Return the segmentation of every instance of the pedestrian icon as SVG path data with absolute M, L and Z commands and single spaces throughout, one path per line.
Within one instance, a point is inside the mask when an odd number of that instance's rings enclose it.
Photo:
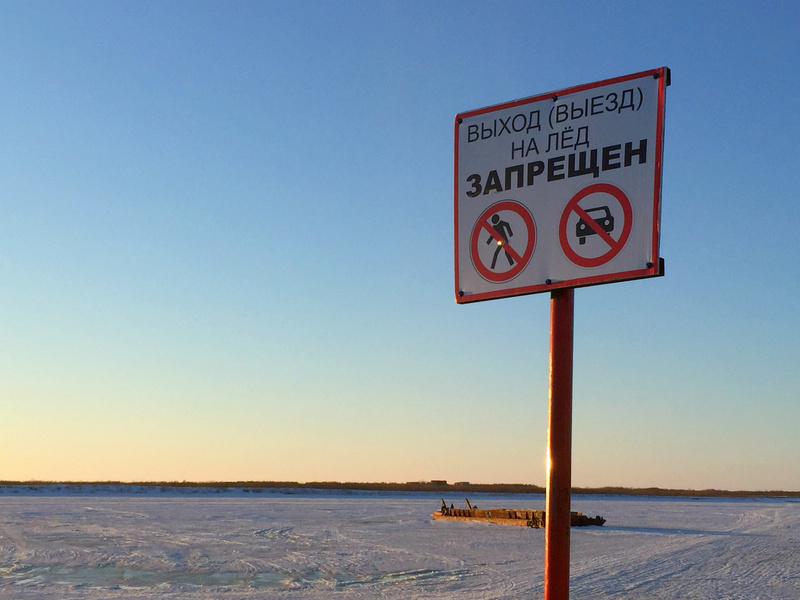
M 601 207 L 590 208 L 585 210 L 588 217 L 604 231 L 608 234 L 614 230 L 614 218 L 608 206 L 599 206 Z M 597 234 L 597 231 L 586 221 L 581 217 L 576 226 L 576 235 L 579 239 L 579 245 L 585 244 L 587 236 Z
M 507 246 L 509 239 L 513 234 L 509 225 L 506 221 L 501 220 L 499 215 L 496 214 L 491 217 L 492 227 L 499 237 L 490 234 L 485 244 L 488 244 L 496 240 L 497 248 L 494 253 L 491 265 L 491 270 L 495 269 L 498 256 L 501 250 L 506 246 L 505 255 L 509 266 L 514 265 L 514 260 L 508 251 Z
M 536 232 L 535 223 L 531 214 L 525 206 L 513 200 L 503 200 L 486 208 L 478 217 L 470 237 L 470 254 L 475 271 L 484 279 L 493 283 L 504 283 L 516 277 L 527 267 L 534 252 L 536 241 Z M 505 258 L 501 258 L 501 251 Z

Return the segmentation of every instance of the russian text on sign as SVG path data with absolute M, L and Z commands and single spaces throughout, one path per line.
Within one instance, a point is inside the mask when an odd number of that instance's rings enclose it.
M 635 157 L 639 165 L 647 163 L 647 139 L 642 139 L 635 150 L 632 142 L 626 142 L 624 146 L 624 163 L 619 163 L 621 144 L 616 144 L 604 147 L 599 151 L 602 159 L 598 165 L 598 153 L 597 149 L 552 157 L 545 161 L 533 161 L 528 163 L 509 166 L 504 169 L 504 178 L 501 180 L 498 170 L 490 170 L 484 183 L 481 174 L 471 174 L 465 180 L 471 187 L 465 194 L 472 198 L 494 192 L 501 192 L 534 184 L 535 177 L 546 173 L 548 182 L 588 175 L 598 177 L 602 171 L 617 169 L 622 166 L 629 167 L 633 165 Z M 523 173 L 527 173 L 527 177 L 523 177 Z

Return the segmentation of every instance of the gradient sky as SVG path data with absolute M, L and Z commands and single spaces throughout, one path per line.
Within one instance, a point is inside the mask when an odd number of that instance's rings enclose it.
M 664 277 L 576 290 L 573 461 L 573 484 L 746 489 L 800 489 L 800 193 L 800 8 L 796 2 L 166 2 L 138 1 L 0 2 L 0 480 L 290 480 L 403 481 L 435 479 L 544 484 L 548 375 L 549 296 L 544 294 L 459 306 L 453 299 L 453 117 L 458 112 L 661 66 L 673 70 L 667 100 L 662 209 Z

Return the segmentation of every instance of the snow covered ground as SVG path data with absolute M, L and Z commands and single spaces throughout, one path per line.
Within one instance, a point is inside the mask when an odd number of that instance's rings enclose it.
M 0 488 L 0 599 L 196 598 L 201 599 L 299 598 L 493 599 L 491 598 L 542 598 L 544 531 L 476 523 L 432 521 L 430 513 L 439 508 L 438 496 L 420 493 L 361 493 L 272 490 L 263 492 L 151 489 L 125 494 L 114 488 Z M 679 499 L 596 496 L 575 496 L 571 508 L 608 519 L 604 527 L 572 529 L 571 596 L 576 599 L 608 598 L 643 599 L 800 599 L 800 502 L 796 499 Z M 500 496 L 474 494 L 469 500 L 480 507 L 544 508 L 544 497 L 539 495 Z M 463 504 L 463 497 L 445 497 L 448 503 Z

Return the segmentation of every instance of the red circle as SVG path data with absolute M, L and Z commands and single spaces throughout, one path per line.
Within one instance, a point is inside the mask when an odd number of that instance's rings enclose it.
M 480 275 L 491 282 L 498 283 L 509 281 L 518 275 L 527 266 L 533 253 L 535 245 L 535 224 L 532 216 L 526 207 L 520 203 L 509 200 L 505 200 L 494 204 L 484 211 L 477 220 L 471 235 L 470 252 L 473 264 Z M 524 251 L 512 268 L 507 271 L 499 273 L 494 272 L 488 268 L 481 262 L 478 250 L 478 241 L 480 237 L 480 233 L 484 228 L 492 235 L 494 231 L 489 224 L 488 216 L 503 210 L 510 210 L 521 217 L 528 231 L 528 240 Z
M 574 195 L 565 208 L 562 214 L 559 227 L 559 240 L 563 251 L 570 261 L 579 266 L 586 267 L 595 267 L 600 266 L 608 262 L 618 254 L 624 246 L 630 234 L 632 226 L 632 209 L 630 201 L 622 190 L 612 184 L 604 183 L 597 183 L 584 188 Z M 567 239 L 567 222 L 570 215 L 581 200 L 591 194 L 603 192 L 613 196 L 620 204 L 623 211 L 624 221 L 622 232 L 619 237 L 607 252 L 597 257 L 584 257 L 573 250 Z

